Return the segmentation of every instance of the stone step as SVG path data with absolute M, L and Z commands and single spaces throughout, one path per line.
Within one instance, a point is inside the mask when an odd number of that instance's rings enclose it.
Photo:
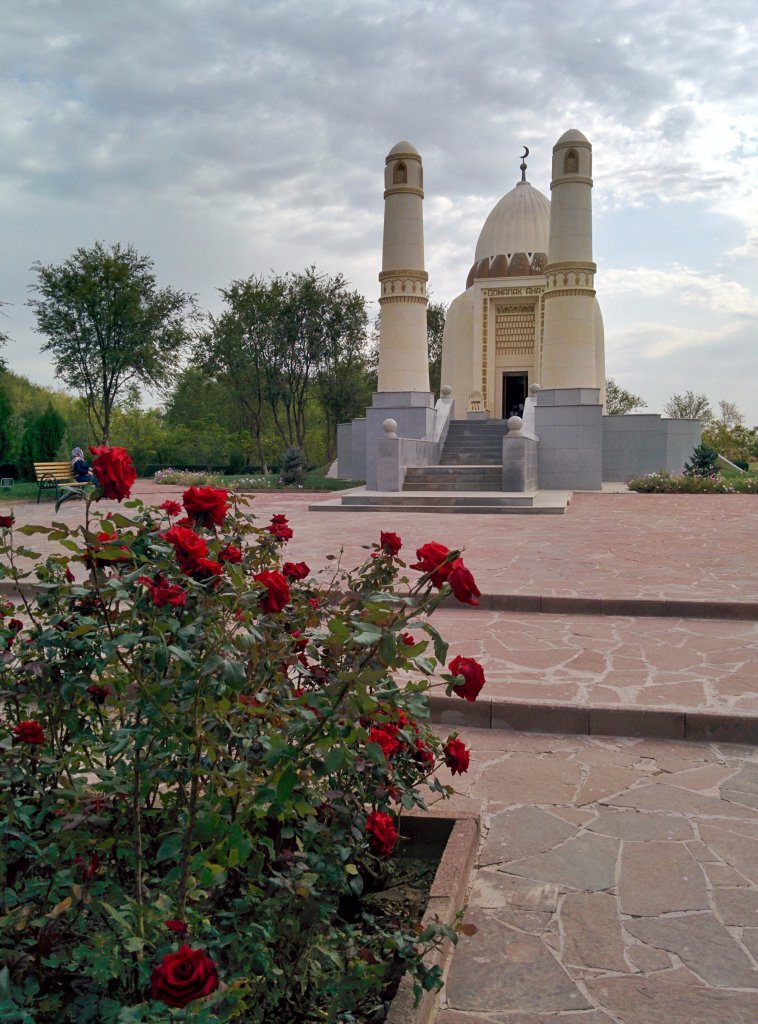
M 516 493 L 483 494 L 467 492 L 456 494 L 434 492 L 422 494 L 415 492 L 396 492 L 388 494 L 378 494 L 374 493 L 350 495 L 343 495 L 343 503 L 352 505 L 383 504 L 406 508 L 414 505 L 422 505 L 429 509 L 436 507 L 446 507 L 485 506 L 491 509 L 502 507 L 532 507 L 534 503 L 534 492 Z

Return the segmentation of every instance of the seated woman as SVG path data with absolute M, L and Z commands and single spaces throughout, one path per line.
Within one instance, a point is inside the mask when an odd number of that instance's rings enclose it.
M 84 455 L 81 447 L 73 447 L 71 455 L 71 461 L 72 471 L 75 481 L 82 483 L 89 482 L 96 482 L 95 478 L 90 471 L 90 467 L 84 459 Z

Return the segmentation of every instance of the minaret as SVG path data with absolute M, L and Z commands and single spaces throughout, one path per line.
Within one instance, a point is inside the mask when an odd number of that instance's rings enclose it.
M 430 392 L 429 380 L 426 311 L 428 302 L 426 284 L 429 275 L 424 270 L 423 201 L 423 171 L 420 155 L 410 143 L 403 141 L 394 146 L 386 158 L 384 198 L 385 202 L 382 270 L 379 276 L 381 291 L 379 302 L 381 307 L 378 378 L 378 392 Z
M 547 389 L 603 388 L 604 382 L 598 371 L 595 320 L 596 293 L 594 286 L 595 265 L 592 252 L 592 208 L 591 204 L 592 170 L 591 144 L 579 131 L 569 130 L 558 140 L 553 150 L 549 247 L 544 296 L 544 326 L 540 384 Z

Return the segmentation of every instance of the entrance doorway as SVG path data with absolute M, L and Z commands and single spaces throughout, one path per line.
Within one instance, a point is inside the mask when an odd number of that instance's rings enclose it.
M 524 405 L 528 392 L 528 374 L 524 372 L 504 372 L 502 392 L 503 397 L 502 416 L 506 420 L 513 415 L 523 416 Z

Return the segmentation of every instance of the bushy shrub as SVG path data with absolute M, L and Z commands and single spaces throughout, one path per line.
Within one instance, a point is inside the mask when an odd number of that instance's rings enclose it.
M 0 613 L 0 782 L 3 904 L 0 919 L 0 1019 L 38 1024 L 194 1021 L 274 1024 L 375 1018 L 388 964 L 411 970 L 419 990 L 439 985 L 439 975 L 422 962 L 424 952 L 453 932 L 441 924 L 418 934 L 415 920 L 379 926 L 354 901 L 398 848 L 398 816 L 423 802 L 422 787 L 447 794 L 432 773 L 444 761 L 455 773 L 467 770 L 469 753 L 454 733 L 443 743 L 428 727 L 428 694 L 433 678 L 463 699 L 475 700 L 485 680 L 477 661 L 459 655 L 446 668 L 447 646 L 427 618 L 450 589 L 464 603 L 476 603 L 478 588 L 459 555 L 434 542 L 419 547 L 409 580 L 399 536 L 384 532 L 361 567 L 317 581 L 306 564 L 285 558 L 292 530 L 283 514 L 261 525 L 240 500 L 212 487 L 189 487 L 181 504 L 169 499 L 156 509 L 131 500 L 122 512 L 104 515 L 89 498 L 83 527 L 14 527 L 11 516 L 0 517 L 0 570 L 23 586 L 36 577 L 36 597 Z M 127 498 L 134 474 L 124 451 L 104 449 L 94 467 L 108 498 Z M 59 553 L 40 559 L 22 542 L 38 533 L 60 544 Z
M 298 447 L 288 448 L 283 457 L 281 471 L 282 482 L 287 485 L 301 486 L 303 482 L 307 463 L 304 454 Z
M 717 475 L 718 471 L 717 464 L 718 452 L 706 444 L 700 444 L 694 448 L 689 461 L 685 463 L 684 470 L 684 475 L 690 477 L 711 477 Z
M 155 483 L 172 484 L 178 484 L 187 487 L 201 485 L 219 485 L 222 480 L 222 475 L 205 471 L 177 470 L 170 467 L 157 471 L 154 475 Z

